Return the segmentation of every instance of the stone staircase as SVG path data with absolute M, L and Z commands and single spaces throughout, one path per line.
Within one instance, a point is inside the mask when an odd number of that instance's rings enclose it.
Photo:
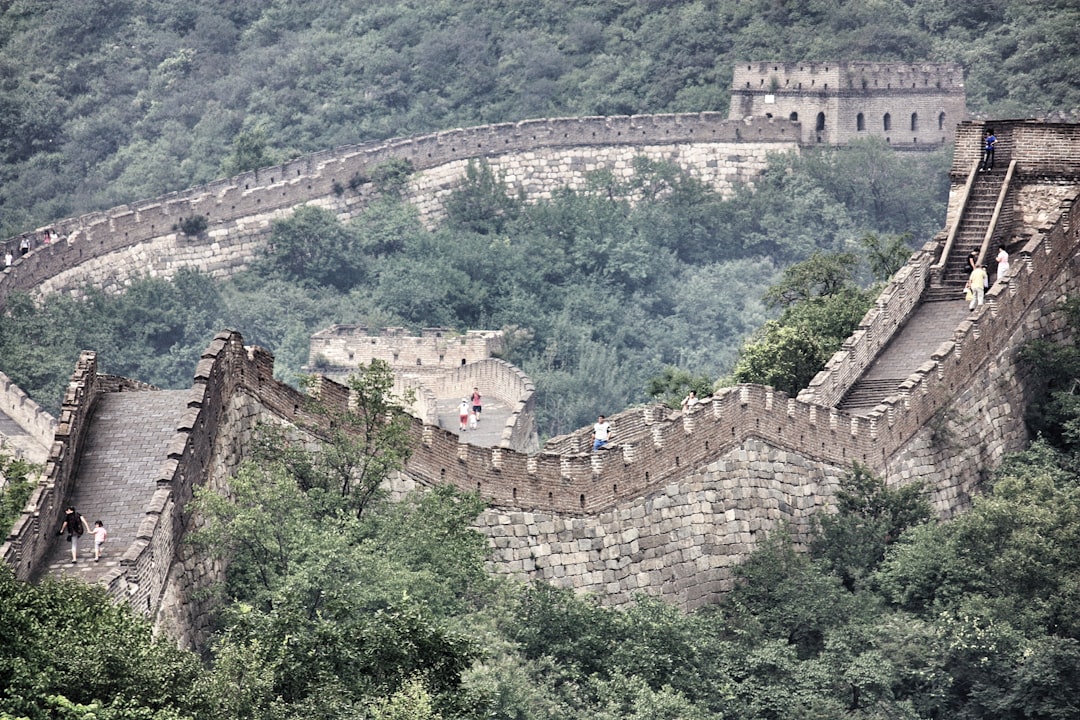
M 886 398 L 896 393 L 904 380 L 932 355 L 941 343 L 951 339 L 955 328 L 970 312 L 964 299 L 963 288 L 971 271 L 967 259 L 970 252 L 980 248 L 988 231 L 1005 173 L 1001 170 L 977 174 L 939 284 L 926 288 L 914 313 L 848 391 L 837 407 L 842 410 L 858 414 L 870 410 Z M 984 265 L 990 265 L 993 261 L 984 258 Z M 989 277 L 995 274 L 987 267 Z
M 109 534 L 101 562 L 93 562 L 93 539 L 85 534 L 79 543 L 77 564 L 71 564 L 70 547 L 65 538 L 57 536 L 49 555 L 45 572 L 54 576 L 74 576 L 88 583 L 96 583 L 119 565 L 122 556 L 135 539 L 157 486 L 156 481 L 166 460 L 169 443 L 175 434 L 187 404 L 189 390 L 146 390 L 104 394 L 98 399 L 84 444 L 71 502 L 91 526 L 100 518 Z

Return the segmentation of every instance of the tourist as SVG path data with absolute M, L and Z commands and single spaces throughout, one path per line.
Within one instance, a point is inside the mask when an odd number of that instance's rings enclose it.
M 1008 274 L 1010 266 L 1009 263 L 1009 255 L 1004 246 L 1001 246 L 996 257 L 997 267 L 996 281 L 1001 281 Z
M 96 563 L 100 560 L 101 548 L 107 537 L 107 532 L 101 520 L 97 520 L 92 531 L 94 538 L 94 557 Z
M 980 306 L 984 304 L 985 285 L 987 281 L 987 274 L 983 266 L 979 263 L 970 275 L 969 281 L 973 296 L 969 303 L 969 309 L 974 310 L 976 306 Z
M 67 540 L 70 544 L 71 552 L 71 564 L 77 563 L 78 543 L 78 539 L 82 536 L 84 532 L 90 532 L 90 528 L 85 519 L 76 510 L 73 506 L 69 506 L 66 510 L 64 522 L 58 534 L 62 535 L 67 533 Z
M 683 399 L 681 407 L 684 412 L 687 412 L 696 406 L 699 402 L 697 398 L 695 390 L 690 390 L 687 396 Z
M 600 415 L 597 422 L 593 428 L 593 450 L 595 451 L 605 447 L 610 439 L 611 430 L 610 423 L 608 423 L 603 415 Z
M 482 411 L 482 399 L 477 387 L 474 387 L 471 397 L 472 410 L 476 417 L 476 421 L 478 422 Z
M 982 157 L 981 163 L 979 167 L 979 171 L 986 171 L 993 170 L 994 166 L 994 158 L 996 142 L 996 137 L 991 128 L 987 128 L 984 133 Z
M 470 409 L 468 398 L 462 398 L 461 402 L 458 409 L 459 417 L 459 431 L 463 432 L 467 430 L 469 421 Z

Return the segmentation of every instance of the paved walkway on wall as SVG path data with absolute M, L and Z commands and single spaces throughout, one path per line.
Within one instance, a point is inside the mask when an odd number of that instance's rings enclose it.
M 944 342 L 951 340 L 958 325 L 972 313 L 963 297 L 962 287 L 956 289 L 958 299 L 933 302 L 922 302 L 916 309 L 913 314 L 850 390 L 837 407 L 858 414 L 869 412 L 886 397 L 895 394 L 906 378 L 931 358 L 934 351 Z
M 505 426 L 511 415 L 511 408 L 505 404 L 495 400 L 484 399 L 480 421 L 476 429 L 460 433 L 459 426 L 458 408 L 460 404 L 460 398 L 438 399 L 439 427 L 460 436 L 462 442 L 483 447 L 494 447 L 499 444 Z
M 76 576 L 89 583 L 96 582 L 110 569 L 115 567 L 136 535 L 155 490 L 158 473 L 166 459 L 166 450 L 185 409 L 189 390 L 109 392 L 99 398 L 89 425 L 71 502 L 92 527 L 96 520 L 102 520 L 109 534 L 102 559 L 98 564 L 93 561 L 93 539 L 85 534 L 79 544 L 79 562 L 72 566 L 69 546 L 64 537 L 57 536 L 48 560 L 46 573 L 56 576 Z
M 11 449 L 17 457 L 21 457 L 33 463 L 44 464 L 48 457 L 49 448 L 40 444 L 35 436 L 29 433 L 4 412 L 0 411 L 0 438 L 5 446 Z

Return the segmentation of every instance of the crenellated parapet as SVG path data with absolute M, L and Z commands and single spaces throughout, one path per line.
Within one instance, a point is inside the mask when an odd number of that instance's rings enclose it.
M 543 119 L 483 126 L 337 148 L 163 196 L 56 222 L 49 227 L 57 239 L 38 247 L 0 273 L 0 307 L 11 292 L 79 293 L 86 284 L 108 291 L 119 291 L 136 276 L 171 277 L 178 269 L 191 266 L 219 279 L 250 265 L 256 259 L 274 221 L 288 216 L 299 206 L 307 204 L 326 208 L 345 221 L 360 214 L 382 192 L 372 178 L 387 163 L 409 162 L 413 170 L 402 196 L 416 207 L 423 222 L 431 226 L 444 215 L 443 203 L 464 179 L 470 161 L 484 160 L 514 190 L 532 201 L 550 196 L 564 187 L 583 191 L 598 171 L 620 182 L 633 178 L 635 158 L 673 162 L 724 194 L 755 178 L 767 165 L 769 153 L 798 149 L 799 124 L 779 119 L 728 120 L 722 113 Z M 205 218 L 206 228 L 193 236 L 183 233 L 184 219 Z
M 78 466 L 78 460 L 96 399 L 97 363 L 95 353 L 83 352 L 76 364 L 75 370 L 65 392 L 42 478 L 0 549 L 0 554 L 6 563 L 14 568 L 17 578 L 30 579 L 40 569 L 62 523 L 66 503 L 70 497 Z

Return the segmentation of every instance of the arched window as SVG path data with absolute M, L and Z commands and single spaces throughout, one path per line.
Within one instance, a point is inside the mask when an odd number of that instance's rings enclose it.
M 913 133 L 918 130 L 918 118 L 917 113 L 911 113 L 910 128 Z
M 797 122 L 798 120 L 798 113 L 796 112 L 791 112 L 789 116 L 789 120 L 793 122 Z
M 891 131 L 891 115 L 888 113 L 886 113 L 883 118 L 883 128 L 885 132 Z
M 825 127 L 825 116 L 824 112 L 819 112 L 817 116 L 816 123 L 816 132 L 824 131 Z
M 865 119 L 864 114 L 860 112 L 857 114 L 856 119 L 857 131 L 865 131 Z
M 944 129 L 945 119 L 946 117 L 945 112 L 940 112 L 938 116 L 938 129 L 940 130 Z

